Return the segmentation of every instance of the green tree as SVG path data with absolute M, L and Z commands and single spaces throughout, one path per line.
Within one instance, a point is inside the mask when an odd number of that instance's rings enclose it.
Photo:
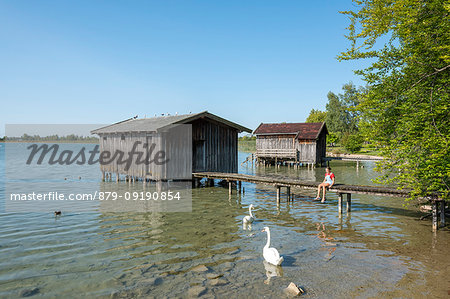
M 332 92 L 329 92 L 327 96 L 328 98 L 328 102 L 326 106 L 326 122 L 328 130 L 332 132 L 340 133 L 349 132 L 350 130 L 350 115 L 347 111 L 346 107 L 339 98 L 340 97 Z
M 420 1 L 414 0 L 355 0 L 357 7 L 355 11 L 342 12 L 350 17 L 349 33 L 347 37 L 351 43 L 350 48 L 339 56 L 339 60 L 348 60 L 365 59 L 369 60 L 369 67 L 355 71 L 367 82 L 369 89 L 361 94 L 358 109 L 361 113 L 360 127 L 368 139 L 381 149 L 381 153 L 386 159 L 379 164 L 379 170 L 384 170 L 385 175 L 380 177 L 380 181 L 397 183 L 402 187 L 413 188 L 412 197 L 427 197 L 440 196 L 448 200 L 450 187 L 450 26 L 449 18 L 450 6 L 449 1 L 435 0 Z
M 330 132 L 327 137 L 328 144 L 331 146 L 335 146 L 335 144 L 339 141 L 339 137 L 336 133 Z
M 357 108 L 360 102 L 361 94 L 365 93 L 367 89 L 363 87 L 357 87 L 351 82 L 344 84 L 342 88 L 344 92 L 338 96 L 341 102 L 344 107 L 347 124 L 347 132 L 355 133 L 358 132 L 358 125 L 361 112 Z
M 363 143 L 363 138 L 358 134 L 346 134 L 342 139 L 342 144 L 345 148 L 345 149 L 351 153 L 354 153 L 360 151 L 362 147 Z
M 310 123 L 325 122 L 326 116 L 326 112 L 319 110 L 312 109 L 310 112 L 310 113 L 306 120 L 306 123 Z

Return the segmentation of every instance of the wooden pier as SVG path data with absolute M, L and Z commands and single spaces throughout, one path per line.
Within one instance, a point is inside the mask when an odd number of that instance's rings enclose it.
M 193 173 L 193 179 L 198 180 L 206 178 L 210 187 L 215 179 L 220 180 L 227 181 L 230 195 L 232 194 L 233 187 L 233 183 L 237 183 L 239 192 L 241 192 L 242 186 L 242 182 L 270 185 L 276 187 L 277 195 L 277 206 L 281 201 L 281 188 L 286 188 L 286 198 L 288 202 L 292 200 L 291 193 L 291 187 L 310 190 L 317 190 L 319 182 L 301 181 L 295 179 L 285 178 L 281 178 L 233 173 L 203 172 Z M 391 187 L 336 184 L 327 190 L 338 194 L 338 212 L 340 217 L 342 213 L 343 209 L 344 194 L 346 197 L 346 211 L 351 212 L 351 194 L 367 194 L 380 196 L 399 197 L 405 198 L 409 196 L 410 191 L 405 189 L 401 190 Z M 439 215 L 441 226 L 445 226 L 445 201 L 437 199 L 432 201 L 432 224 L 433 230 L 438 229 L 438 215 Z

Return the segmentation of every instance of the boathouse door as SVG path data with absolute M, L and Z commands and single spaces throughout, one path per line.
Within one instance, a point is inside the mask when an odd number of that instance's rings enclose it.
M 205 153 L 205 141 L 203 140 L 195 140 L 193 143 L 193 170 L 194 172 L 205 171 L 205 160 L 206 156 Z

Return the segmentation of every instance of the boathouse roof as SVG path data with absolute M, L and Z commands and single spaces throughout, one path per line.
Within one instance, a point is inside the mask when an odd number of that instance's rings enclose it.
M 324 122 L 320 122 L 316 123 L 261 123 L 258 127 L 253 134 L 258 135 L 296 135 L 296 138 L 301 139 L 318 139 L 320 134 L 324 129 L 328 133 L 326 126 Z
M 148 118 L 132 118 L 90 131 L 93 134 L 108 134 L 115 133 L 138 132 L 154 132 L 165 127 L 176 124 L 185 124 L 198 119 L 209 119 L 214 121 L 236 129 L 240 132 L 245 132 L 252 133 L 251 129 L 245 127 L 230 121 L 208 112 L 207 110 L 199 113 L 179 115 L 170 115 Z

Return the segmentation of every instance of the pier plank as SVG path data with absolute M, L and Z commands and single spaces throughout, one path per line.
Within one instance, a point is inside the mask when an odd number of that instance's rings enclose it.
M 234 173 L 204 172 L 193 173 L 193 177 L 198 178 L 229 180 L 240 181 L 286 187 L 294 187 L 306 189 L 316 190 L 319 183 L 310 181 L 301 181 L 289 178 L 281 178 L 265 176 L 250 175 Z M 404 197 L 408 197 L 410 192 L 409 190 L 405 189 L 400 190 L 392 187 L 374 186 L 340 184 L 336 184 L 327 191 L 349 194 L 367 194 L 385 196 Z

